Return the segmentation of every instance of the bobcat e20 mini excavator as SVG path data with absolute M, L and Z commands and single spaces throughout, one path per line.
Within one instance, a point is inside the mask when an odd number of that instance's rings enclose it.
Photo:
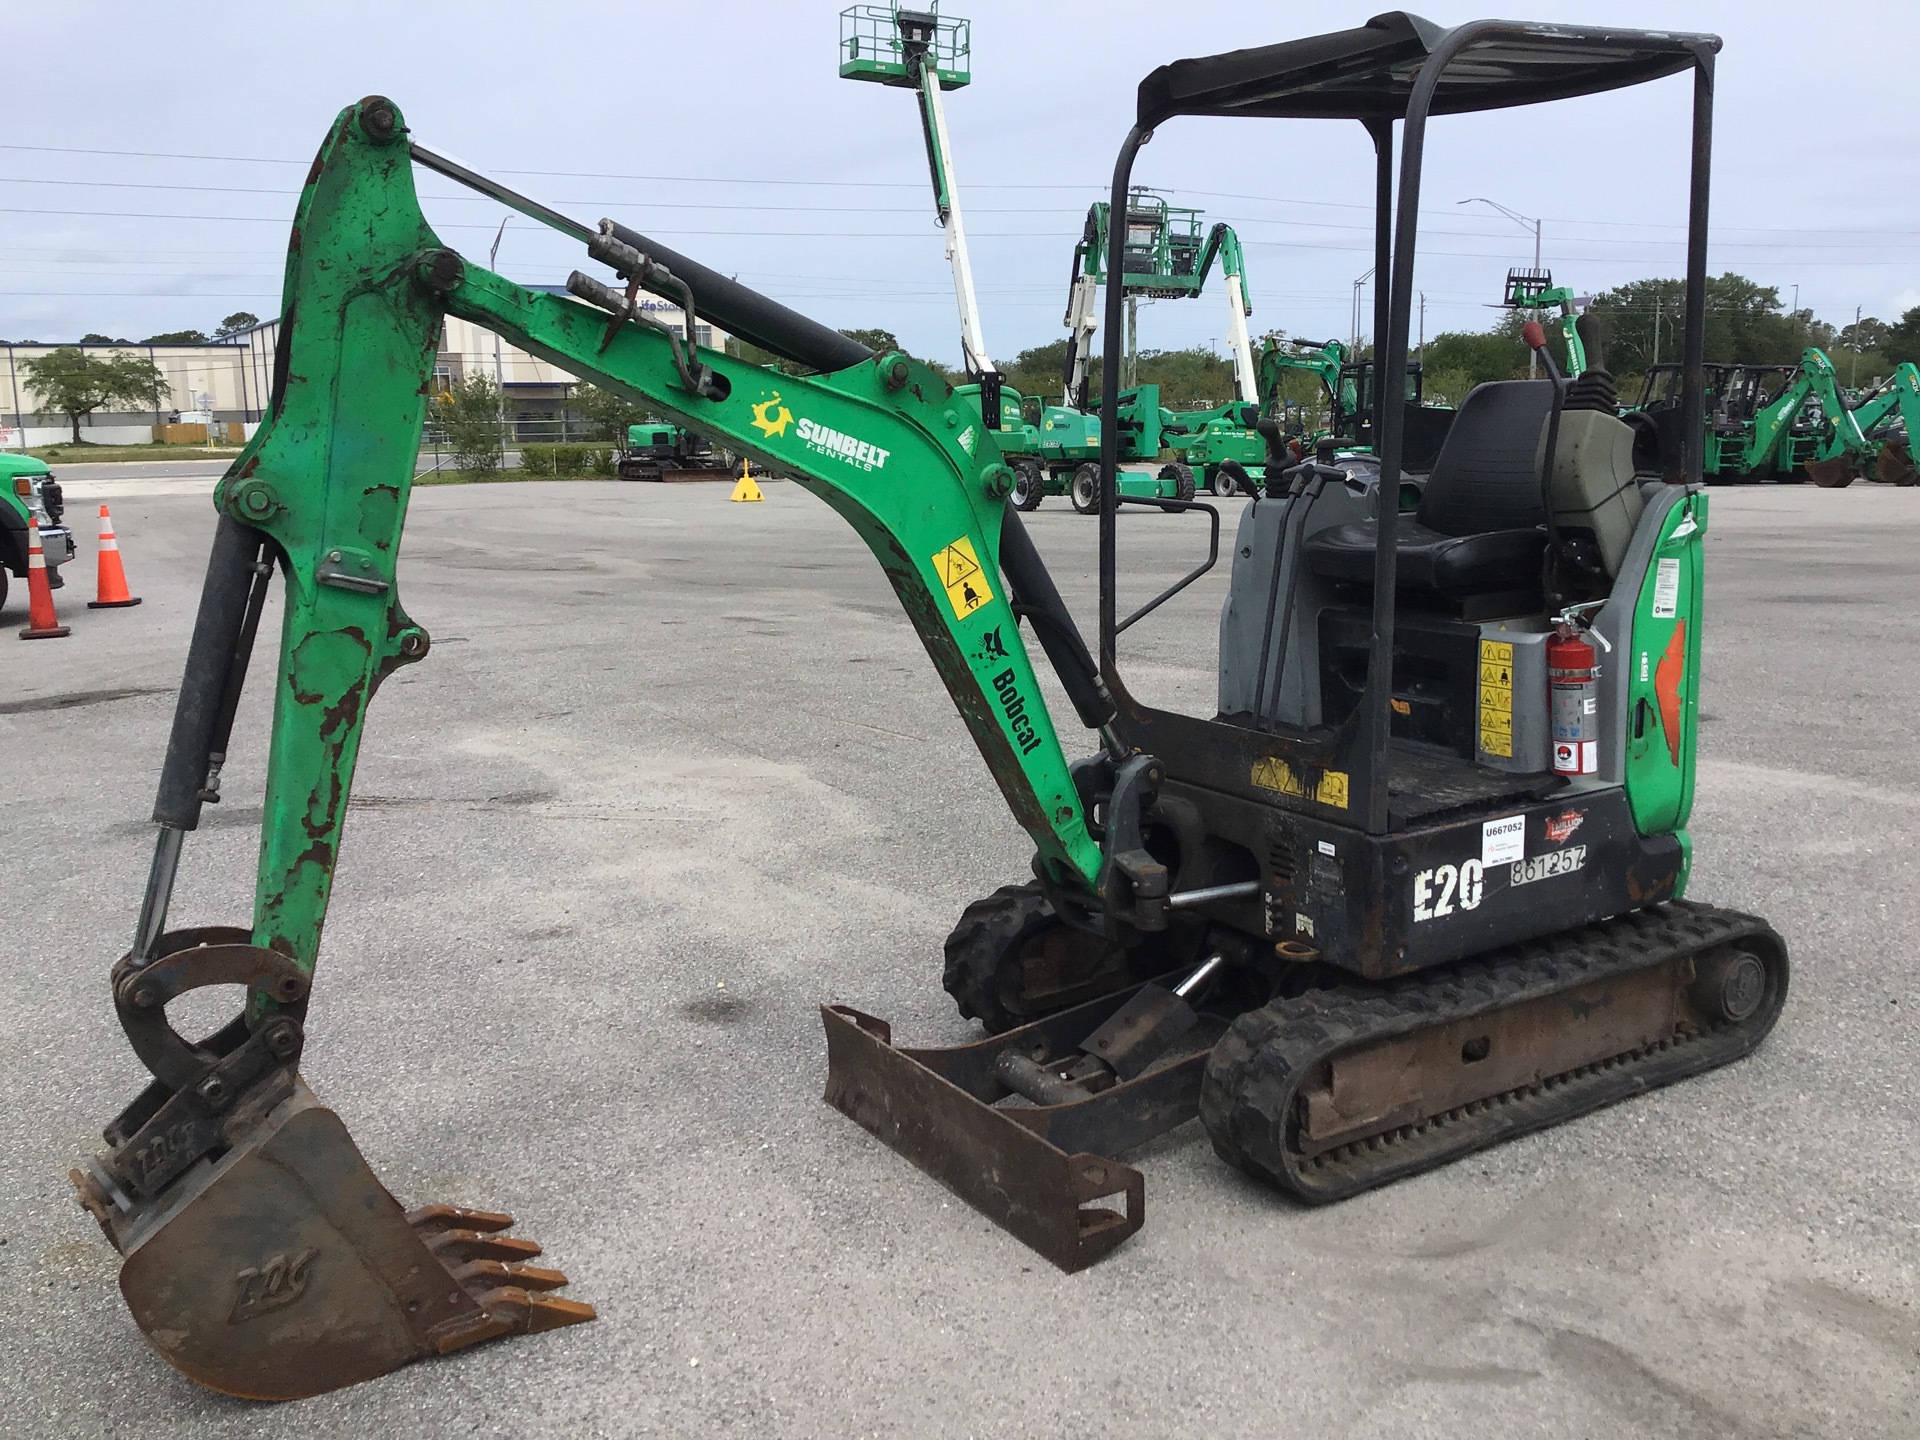
M 1119 1153 L 1198 1114 L 1219 1153 L 1288 1194 L 1326 1202 L 1736 1058 L 1760 1042 L 1786 996 L 1786 954 L 1764 921 L 1679 899 L 1687 875 L 1706 503 L 1697 483 L 1641 486 L 1604 385 L 1515 382 L 1480 387 L 1462 407 L 1414 516 L 1396 514 L 1400 422 L 1386 409 L 1377 488 L 1317 460 L 1276 474 L 1241 519 L 1222 619 L 1218 712 L 1202 719 L 1146 707 L 1122 683 L 1116 639 L 1158 602 L 1119 614 L 1114 466 L 1121 290 L 1108 291 L 1098 662 L 1087 649 L 1009 499 L 1014 478 L 978 405 L 902 354 L 878 354 L 608 220 L 591 229 L 416 144 L 392 102 L 373 96 L 343 110 L 326 136 L 296 209 L 269 417 L 215 491 L 220 518 L 154 810 L 160 833 L 132 946 L 110 975 L 117 1018 L 153 1081 L 105 1130 L 109 1149 L 73 1172 L 80 1197 L 124 1257 L 120 1287 L 139 1327 L 168 1362 L 205 1385 L 261 1399 L 314 1395 L 486 1339 L 592 1319 L 502 1215 L 438 1206 L 405 1212 L 300 1075 L 306 1011 L 366 709 L 382 678 L 429 655 L 429 635 L 399 601 L 401 536 L 442 317 L 459 315 L 797 480 L 853 524 L 880 563 L 1035 854 L 1032 880 L 969 906 L 947 947 L 947 987 L 994 1035 L 951 1051 L 900 1050 L 871 1016 L 827 1006 L 828 1100 L 1065 1268 L 1086 1264 L 1139 1228 L 1145 1182 Z M 1448 31 L 1393 13 L 1341 34 L 1171 65 L 1148 77 L 1113 183 L 1123 205 L 1136 152 L 1154 127 L 1181 113 L 1358 117 L 1378 145 L 1379 271 L 1392 279 L 1374 322 L 1387 374 L 1404 370 L 1424 131 L 1429 115 L 1585 94 L 1691 70 L 1696 94 L 1687 356 L 1698 373 L 1713 38 L 1487 22 Z M 254 915 L 243 925 L 166 928 L 185 837 L 214 799 L 263 601 L 277 571 L 284 592 Z M 515 286 L 444 247 L 418 209 L 416 165 L 460 182 L 574 238 L 620 285 L 575 272 L 565 297 Z M 645 289 L 820 374 L 787 376 L 687 344 L 639 305 Z M 198 1044 L 167 1022 L 171 999 L 219 983 L 246 987 L 245 1010 Z M 1092 754 L 1072 761 L 1034 679 L 1023 622 L 1060 678 Z M 1405 132 L 1395 199 L 1394 122 Z

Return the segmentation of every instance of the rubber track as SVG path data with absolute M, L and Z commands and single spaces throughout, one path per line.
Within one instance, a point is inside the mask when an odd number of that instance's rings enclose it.
M 1005 1006 L 999 991 L 1000 975 L 1014 949 L 1027 938 L 1060 923 L 1036 883 L 1004 886 L 967 906 L 944 944 L 943 986 L 956 1002 L 961 1017 L 980 1020 L 990 1033 L 1000 1033 L 1032 1017 L 1016 1015 Z
M 1784 942 L 1762 919 L 1711 906 L 1679 900 L 1542 940 L 1496 950 L 1437 975 L 1422 975 L 1362 994 L 1344 988 L 1276 1002 L 1241 1016 L 1210 1056 L 1200 1100 L 1201 1118 L 1220 1157 L 1306 1203 L 1323 1204 L 1445 1164 L 1459 1157 L 1732 1061 L 1751 1051 L 1769 1033 L 1786 999 L 1788 967 Z M 1768 970 L 1768 990 L 1758 1010 L 1746 1021 L 1677 1033 L 1670 1039 L 1309 1157 L 1297 1150 L 1297 1090 L 1336 1055 L 1730 944 L 1752 951 Z

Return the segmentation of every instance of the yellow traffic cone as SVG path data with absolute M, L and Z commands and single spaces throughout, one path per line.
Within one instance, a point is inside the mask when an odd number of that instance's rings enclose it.
M 730 496 L 730 502 L 758 502 L 764 499 L 762 493 L 750 475 L 748 463 L 743 460 L 740 477 Z

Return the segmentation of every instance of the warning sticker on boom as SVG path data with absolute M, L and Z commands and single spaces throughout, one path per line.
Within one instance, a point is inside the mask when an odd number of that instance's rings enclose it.
M 1480 646 L 1479 687 L 1479 750 L 1485 754 L 1507 757 L 1513 756 L 1513 645 L 1508 642 L 1483 641 Z
M 962 535 L 933 557 L 933 565 L 957 618 L 965 618 L 994 598 L 970 537 Z

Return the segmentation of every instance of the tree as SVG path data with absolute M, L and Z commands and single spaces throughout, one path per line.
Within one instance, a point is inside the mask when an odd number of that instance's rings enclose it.
M 45 407 L 66 415 L 70 419 L 74 444 L 82 443 L 80 420 L 99 408 L 117 402 L 140 408 L 158 408 L 169 387 L 165 373 L 150 361 L 137 355 L 121 354 L 95 358 L 74 346 L 65 346 L 24 362 L 20 368 L 29 388 L 41 398 Z
M 1705 359 L 1711 362 L 1745 364 L 1794 364 L 1806 347 L 1832 342 L 1832 328 L 1815 320 L 1810 310 L 1783 313 L 1777 288 L 1761 285 L 1730 272 L 1706 279 Z M 1653 363 L 1677 363 L 1682 359 L 1685 285 L 1681 279 L 1647 279 L 1596 295 L 1589 311 L 1603 323 L 1608 367 L 1617 374 L 1643 372 Z
M 501 391 L 490 376 L 477 374 L 466 377 L 436 398 L 436 414 L 443 426 L 456 469 L 465 474 L 482 475 L 497 471 L 502 463 Z
M 650 421 L 653 417 L 648 408 L 617 393 L 582 381 L 576 386 L 569 403 L 571 408 L 581 414 L 596 431 L 594 438 L 609 440 L 618 445 L 624 445 L 629 425 Z
M 1920 305 L 1905 311 L 1896 323 L 1886 328 L 1882 348 L 1888 360 L 1895 365 L 1905 362 L 1920 362 Z
M 892 332 L 881 328 L 842 328 L 839 333 L 864 345 L 877 354 L 893 351 L 903 351 L 900 342 Z
M 209 342 L 205 333 L 196 329 L 188 329 L 172 332 L 166 332 L 148 337 L 140 343 L 149 345 L 160 344 L 204 344 Z
M 238 311 L 226 317 L 215 331 L 215 338 L 223 339 L 256 326 L 260 323 L 259 318 L 250 312 Z
M 134 343 L 124 337 L 118 339 L 96 332 L 89 332 L 81 337 L 79 344 L 84 345 L 129 345 Z
M 1837 344 L 1842 348 L 1855 352 L 1878 351 L 1887 344 L 1891 327 L 1875 317 L 1867 316 L 1840 329 L 1837 336 Z

